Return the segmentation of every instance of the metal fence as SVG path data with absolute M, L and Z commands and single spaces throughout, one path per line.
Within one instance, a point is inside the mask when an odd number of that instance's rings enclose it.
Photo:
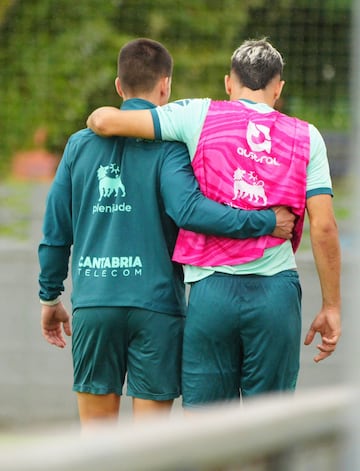
M 321 471 L 344 471 L 344 447 L 347 431 L 345 418 L 352 403 L 352 393 L 344 388 L 330 390 L 317 390 L 291 396 L 277 396 L 251 400 L 244 406 L 235 405 L 219 406 L 198 412 L 188 417 L 180 415 L 167 418 L 162 417 L 136 423 L 124 422 L 116 427 L 96 427 L 90 434 L 80 437 L 78 431 L 49 431 L 36 436 L 14 440 L 0 447 L 0 469 L 8 471 L 86 471 L 100 470 L 109 471 Z M 345 468 L 354 471 L 358 468 Z

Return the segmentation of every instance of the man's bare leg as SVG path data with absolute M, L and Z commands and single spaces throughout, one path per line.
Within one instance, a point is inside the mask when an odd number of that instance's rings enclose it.
M 133 398 L 133 414 L 134 420 L 142 419 L 154 414 L 170 414 L 173 403 L 173 400 L 162 401 L 146 400 L 137 398 Z
M 77 393 L 78 408 L 81 426 L 84 428 L 89 428 L 97 423 L 108 421 L 114 422 L 118 419 L 120 404 L 120 396 L 115 394 L 101 395 L 97 395 L 86 393 Z

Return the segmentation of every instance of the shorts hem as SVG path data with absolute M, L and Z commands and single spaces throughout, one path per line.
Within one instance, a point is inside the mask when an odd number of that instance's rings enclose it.
M 127 391 L 126 396 L 129 397 L 146 400 L 160 401 L 164 401 L 173 400 L 179 398 L 181 394 L 179 393 L 162 394 L 158 395 L 154 394 L 140 393 L 129 391 Z
M 206 402 L 202 403 L 203 402 L 197 403 L 188 403 L 182 402 L 182 405 L 183 409 L 192 410 L 197 410 L 202 408 L 207 407 L 212 404 L 214 404 L 214 402 L 208 401 L 210 402 Z
M 108 388 L 110 389 L 102 388 L 95 388 L 87 386 L 84 386 L 74 385 L 72 389 L 74 392 L 85 393 L 96 395 L 102 395 L 115 394 L 119 396 L 122 396 L 122 391 L 115 388 Z

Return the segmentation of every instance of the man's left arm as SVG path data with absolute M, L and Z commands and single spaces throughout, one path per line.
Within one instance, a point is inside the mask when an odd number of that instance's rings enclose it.
M 40 288 L 39 293 L 40 300 L 48 302 L 57 299 L 64 290 L 63 282 L 67 278 L 70 253 L 73 240 L 72 227 L 72 209 L 71 207 L 72 195 L 70 171 L 66 163 L 68 145 L 61 161 L 54 180 L 48 193 L 43 223 L 43 236 L 38 248 L 38 256 L 40 268 L 39 281 Z
M 314 358 L 314 362 L 318 362 L 330 356 L 335 350 L 341 334 L 341 304 L 340 285 L 341 259 L 339 239 L 337 226 L 333 210 L 331 194 L 321 194 L 308 198 L 307 203 L 307 208 L 310 224 L 310 235 L 313 254 L 319 278 L 322 297 L 322 306 L 320 311 L 315 318 L 310 327 L 305 339 L 305 345 L 311 344 L 316 334 L 319 333 L 321 337 L 321 343 L 317 345 L 319 352 Z
M 121 110 L 117 108 L 109 106 L 105 106 L 97 109 L 92 112 L 87 119 L 87 127 L 91 129 L 97 134 L 104 137 L 115 136 L 115 135 L 131 137 L 141 137 L 147 139 L 154 139 L 155 135 L 153 120 L 150 110 Z
M 40 268 L 39 279 L 39 294 L 41 306 L 41 329 L 43 337 L 51 344 L 61 348 L 65 348 L 66 342 L 64 334 L 71 335 L 70 317 L 59 297 L 64 289 L 63 283 L 67 276 L 72 240 L 71 199 L 71 181 L 66 161 L 66 150 L 47 197 L 46 207 L 43 224 L 43 236 L 38 249 L 38 256 Z
M 62 302 L 60 301 L 53 305 L 49 305 L 43 304 L 41 308 L 41 330 L 43 336 L 47 342 L 60 348 L 64 348 L 66 345 L 66 341 L 63 332 L 68 336 L 71 336 L 72 332 L 71 333 L 70 317 Z

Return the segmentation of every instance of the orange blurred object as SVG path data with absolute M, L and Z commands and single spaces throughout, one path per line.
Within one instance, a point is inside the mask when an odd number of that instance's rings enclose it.
M 45 128 L 38 128 L 34 135 L 34 140 L 35 148 L 27 151 L 21 151 L 14 155 L 12 162 L 12 176 L 17 179 L 21 180 L 42 181 L 51 181 L 55 174 L 59 161 L 59 157 L 49 152 L 44 148 L 47 137 L 47 132 Z
M 55 174 L 59 161 L 58 157 L 49 153 L 43 149 L 34 150 L 21 152 L 15 155 L 12 164 L 12 176 L 17 179 L 26 180 L 51 181 Z

